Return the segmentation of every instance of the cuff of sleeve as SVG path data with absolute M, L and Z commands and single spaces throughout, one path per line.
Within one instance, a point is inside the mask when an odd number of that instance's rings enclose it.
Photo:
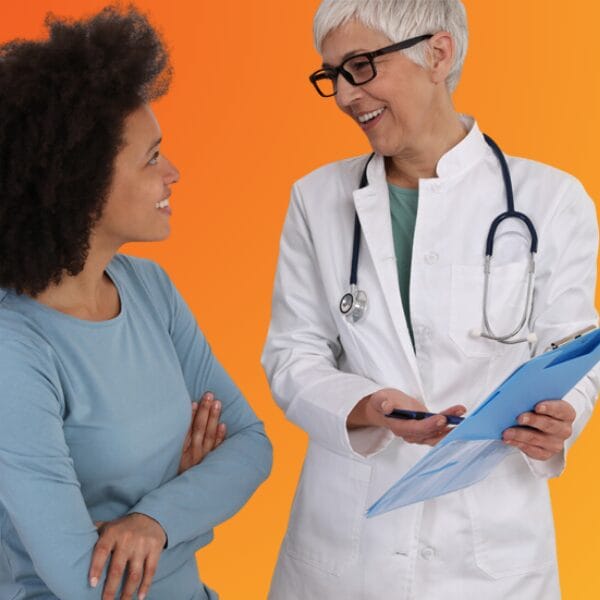
M 362 428 L 347 431 L 348 435 L 348 443 L 354 452 L 365 458 L 370 458 L 385 449 L 395 436 L 390 430 L 379 427 L 364 427 Z
M 146 498 L 141 500 L 138 504 L 130 509 L 127 514 L 137 513 L 146 515 L 156 521 L 164 530 L 166 537 L 166 543 L 164 549 L 171 549 L 180 544 L 189 541 L 189 524 L 185 519 L 179 518 L 169 510 L 161 510 L 151 501 Z M 194 537 L 195 547 L 200 548 L 209 543 L 213 538 L 214 534 L 212 528 L 207 531 Z
M 169 548 L 173 546 L 169 532 L 165 525 L 165 521 L 162 515 L 155 514 L 149 507 L 145 508 L 142 505 L 142 501 L 134 506 L 131 510 L 127 511 L 127 515 L 143 515 L 150 518 L 158 523 L 162 528 L 165 533 L 165 544 L 163 548 Z
M 584 416 L 586 412 L 586 396 L 578 389 L 574 388 L 563 397 L 565 401 L 572 405 L 576 413 L 576 417 L 573 426 L 573 433 L 564 443 L 563 450 L 546 461 L 536 460 L 525 456 L 527 464 L 534 475 L 547 479 L 560 476 L 566 467 L 566 459 L 568 450 L 580 433 L 586 420 Z
M 350 454 L 357 458 L 363 459 L 383 450 L 393 438 L 393 434 L 381 428 L 371 427 L 348 431 L 347 426 L 347 418 L 352 410 L 361 399 L 381 389 L 382 385 L 357 377 L 349 377 L 346 382 L 339 383 L 335 392 L 330 398 L 298 399 L 291 403 L 287 413 L 288 418 L 309 433 L 310 437 L 320 444 L 336 453 Z
M 130 509 L 127 514 L 129 515 L 134 514 L 142 514 L 156 521 L 162 528 L 165 534 L 166 538 L 164 549 L 171 548 L 176 543 L 172 532 L 174 528 L 170 528 L 168 522 L 166 515 L 158 514 L 158 511 L 153 510 L 150 506 L 144 506 L 144 501 L 142 500 L 135 506 Z
M 149 514 L 141 512 L 138 510 L 131 509 L 127 514 L 130 515 L 137 514 L 145 516 L 151 519 L 157 523 L 161 528 L 163 531 L 165 535 L 165 542 L 163 548 L 164 549 L 168 548 L 169 537 L 166 530 L 160 522 L 159 520 Z
M 565 447 L 564 449 L 546 461 L 538 460 L 525 456 L 525 459 L 532 473 L 538 477 L 548 479 L 560 476 L 564 470 L 566 463 L 566 457 L 567 451 Z

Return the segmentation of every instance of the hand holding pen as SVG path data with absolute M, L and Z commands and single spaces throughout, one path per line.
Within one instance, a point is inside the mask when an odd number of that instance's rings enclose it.
M 399 390 L 391 388 L 384 388 L 360 400 L 348 416 L 347 423 L 348 430 L 368 426 L 385 427 L 397 436 L 410 443 L 424 444 L 433 446 L 450 432 L 449 418 L 460 417 L 467 411 L 463 405 L 454 405 L 436 414 L 428 413 L 423 403 Z M 397 409 L 404 411 L 411 411 L 419 416 L 414 418 L 391 418 L 387 416 Z M 426 416 L 419 413 L 426 413 Z

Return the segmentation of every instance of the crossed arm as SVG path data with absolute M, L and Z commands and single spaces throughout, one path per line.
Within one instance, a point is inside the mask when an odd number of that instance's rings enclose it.
M 222 436 L 225 432 L 214 424 L 202 433 L 197 431 L 202 416 L 206 417 L 207 403 L 196 409 L 193 432 L 182 451 L 179 474 L 143 495 L 125 516 L 96 529 L 84 500 L 64 432 L 65 402 L 51 349 L 43 344 L 36 344 L 19 333 L 0 344 L 0 379 L 2 383 L 2 418 L 0 422 L 0 503 L 32 562 L 36 572 L 53 594 L 64 599 L 93 600 L 112 598 L 124 569 L 133 570 L 133 578 L 125 583 L 124 598 L 130 597 L 137 580 L 141 583 L 140 569 L 147 567 L 149 576 L 155 567 L 156 557 L 161 556 L 156 577 L 173 572 L 198 548 L 210 541 L 214 527 L 237 512 L 270 472 L 271 447 L 260 422 L 238 389 L 215 358 L 187 307 L 167 281 L 164 286 L 172 295 L 165 321 L 180 364 L 190 398 L 197 399 L 209 389 L 219 399 L 221 420 L 227 424 L 226 438 L 220 443 L 206 441 L 206 431 Z M 105 580 L 106 567 L 98 574 L 97 565 L 108 560 L 109 554 L 111 559 L 108 569 L 110 581 Z M 153 290 L 153 306 L 160 306 L 158 292 Z M 141 593 L 145 593 L 150 581 L 146 577 Z M 90 586 L 90 578 L 97 578 L 96 588 Z M 140 557 L 155 557 L 147 564 Z M 138 558 L 130 564 L 132 553 Z M 94 572 L 89 573 L 94 560 Z
M 99 538 L 93 550 L 89 575 L 90 586 L 95 589 L 107 563 L 109 564 L 106 580 L 103 587 L 102 600 L 113 600 L 122 583 L 120 600 L 131 600 L 136 592 L 139 600 L 144 600 L 150 588 L 162 552 L 167 542 L 166 533 L 158 522 L 149 516 L 139 513 L 133 513 L 109 522 L 96 522 Z M 192 403 L 192 420 L 184 441 L 178 472 L 180 474 L 201 463 L 204 457 L 222 443 L 226 434 L 226 423 L 219 423 L 221 404 L 211 392 L 206 392 L 199 402 Z

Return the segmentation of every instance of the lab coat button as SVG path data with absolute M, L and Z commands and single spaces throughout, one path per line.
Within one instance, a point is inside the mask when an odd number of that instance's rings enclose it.
M 421 555 L 423 559 L 428 560 L 432 560 L 435 556 L 435 551 L 431 548 L 425 548 L 421 551 Z
M 425 262 L 430 265 L 432 265 L 437 263 L 439 259 L 439 255 L 435 252 L 430 252 L 425 255 Z

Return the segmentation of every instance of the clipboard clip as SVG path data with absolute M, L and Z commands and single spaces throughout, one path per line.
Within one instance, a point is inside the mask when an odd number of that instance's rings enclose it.
M 596 327 L 595 325 L 591 325 L 575 333 L 565 337 L 557 341 L 550 344 L 550 349 L 555 350 L 561 346 L 571 341 L 580 337 L 589 332 L 593 331 Z

